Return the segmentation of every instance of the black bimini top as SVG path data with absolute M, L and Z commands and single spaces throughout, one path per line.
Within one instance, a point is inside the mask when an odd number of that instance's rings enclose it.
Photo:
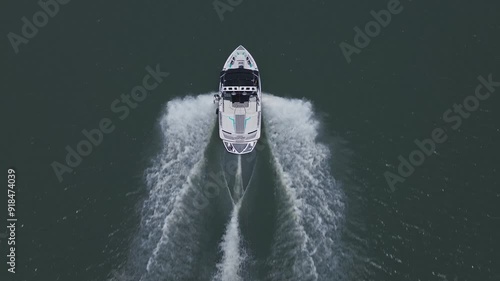
M 223 86 L 258 86 L 258 75 L 259 75 L 258 71 L 254 71 L 246 69 L 241 68 L 239 69 L 230 69 L 226 71 L 221 72 L 221 82 Z

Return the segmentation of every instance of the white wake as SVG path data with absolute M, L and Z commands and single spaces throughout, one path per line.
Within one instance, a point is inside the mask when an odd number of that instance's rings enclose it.
M 265 133 L 279 182 L 277 190 L 277 223 L 272 251 L 268 263 L 271 267 L 270 280 L 331 280 L 337 268 L 339 253 L 338 237 L 343 215 L 344 206 L 340 189 L 331 175 L 329 163 L 330 151 L 327 146 L 318 142 L 319 122 L 315 117 L 311 103 L 305 100 L 287 99 L 265 94 L 263 100 Z M 203 218 L 203 202 L 198 202 L 198 187 L 202 181 L 200 177 L 205 166 L 204 154 L 215 125 L 211 104 L 212 94 L 173 100 L 167 103 L 166 113 L 159 119 L 164 138 L 164 148 L 152 167 L 145 172 L 149 194 L 143 205 L 141 224 L 136 242 L 132 247 L 129 261 L 122 270 L 115 272 L 111 280 L 183 280 L 195 278 L 197 259 L 201 254 L 199 248 L 201 231 L 195 228 Z M 217 281 L 243 281 L 243 268 L 247 255 L 242 245 L 238 217 L 244 193 L 240 158 L 235 182 L 234 207 L 219 247 L 223 257 L 216 266 L 217 272 L 212 278 Z
M 137 240 L 133 246 L 128 263 L 125 267 L 124 272 L 116 273 L 117 277 L 111 279 L 128 280 L 159 280 L 159 278 L 175 279 L 190 271 L 193 263 L 192 255 L 195 254 L 197 243 L 189 244 L 189 239 L 192 234 L 192 225 L 201 208 L 196 201 L 197 195 L 193 183 L 199 175 L 204 165 L 204 154 L 214 127 L 215 121 L 212 103 L 212 94 L 206 94 L 193 97 L 187 97 L 173 100 L 167 103 L 166 111 L 159 121 L 163 135 L 164 147 L 160 155 L 146 172 L 146 180 L 149 190 L 149 194 L 143 205 L 142 212 L 142 219 Z
M 312 105 L 309 101 L 303 100 L 282 98 L 266 94 L 263 99 L 265 129 L 274 164 L 282 186 L 281 191 L 281 197 L 285 202 L 278 202 L 278 212 L 276 237 L 271 257 L 269 262 L 273 267 L 273 272 L 270 277 L 271 280 L 282 280 L 287 277 L 299 280 L 330 280 L 333 276 L 338 263 L 338 237 L 344 207 L 340 189 L 331 175 L 329 161 L 330 151 L 327 146 L 318 142 L 319 122 L 315 116 Z M 285 267 L 291 263 L 293 272 L 286 272 Z
M 231 215 L 231 219 L 227 226 L 226 232 L 219 247 L 223 253 L 222 261 L 217 264 L 218 271 L 214 279 L 218 281 L 241 281 L 242 279 L 241 274 L 242 264 L 245 259 L 245 251 L 240 247 L 241 233 L 240 235 L 238 216 L 241 205 L 241 201 L 235 205 Z
M 219 247 L 223 254 L 221 262 L 217 264 L 217 273 L 213 279 L 215 281 L 241 281 L 242 279 L 241 275 L 242 265 L 246 257 L 244 250 L 240 245 L 241 239 L 241 235 L 239 227 L 239 211 L 242 203 L 243 189 L 242 170 L 241 155 L 238 155 L 238 164 L 235 177 L 234 192 L 235 196 L 233 209 L 230 221 L 226 228 L 226 232 Z

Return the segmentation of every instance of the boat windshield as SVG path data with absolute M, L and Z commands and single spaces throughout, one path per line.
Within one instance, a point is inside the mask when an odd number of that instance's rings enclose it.
M 224 86 L 256 86 L 258 83 L 258 77 L 253 71 L 245 69 L 230 69 L 221 77 L 222 79 L 221 83 L 222 82 Z

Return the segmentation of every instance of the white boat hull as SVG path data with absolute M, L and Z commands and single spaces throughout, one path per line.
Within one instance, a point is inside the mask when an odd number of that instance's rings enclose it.
M 221 72 L 219 87 L 219 94 L 215 96 L 214 102 L 218 104 L 218 111 L 219 135 L 227 151 L 236 154 L 245 154 L 253 151 L 261 134 L 261 85 L 259 71 L 254 59 L 251 55 L 243 46 L 238 46 L 227 59 Z

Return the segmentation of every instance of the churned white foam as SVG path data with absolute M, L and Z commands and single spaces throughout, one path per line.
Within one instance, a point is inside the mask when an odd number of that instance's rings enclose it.
M 277 192 L 277 213 L 274 243 L 269 262 L 271 269 L 270 280 L 331 280 L 337 267 L 338 236 L 344 207 L 340 190 L 330 173 L 329 159 L 330 151 L 328 147 L 318 142 L 319 121 L 315 118 L 312 104 L 305 100 L 287 99 L 265 94 L 263 98 L 263 120 L 272 158 L 280 183 Z M 203 209 L 197 208 L 196 191 L 205 163 L 204 154 L 215 125 L 212 103 L 212 93 L 193 97 L 186 97 L 168 102 L 165 113 L 159 120 L 164 139 L 164 148 L 151 167 L 145 172 L 149 194 L 142 207 L 142 219 L 136 243 L 132 247 L 129 262 L 122 271 L 116 271 L 113 280 L 195 280 L 196 260 L 199 255 L 200 234 L 197 226 L 203 218 Z M 238 160 L 233 211 L 219 246 L 223 258 L 216 266 L 217 272 L 212 279 L 219 281 L 243 281 L 246 253 L 243 247 L 238 218 L 244 190 L 242 184 L 241 159 Z
M 184 233 L 190 234 L 189 227 L 190 220 L 196 216 L 196 205 L 195 198 L 189 198 L 193 193 L 193 179 L 199 175 L 204 165 L 204 153 L 212 133 L 215 124 L 214 109 L 212 105 L 212 94 L 199 95 L 180 98 L 168 102 L 165 112 L 159 121 L 163 137 L 164 147 L 152 166 L 145 172 L 149 194 L 142 207 L 142 218 L 137 240 L 132 249 L 129 263 L 125 271 L 129 274 L 135 276 L 132 280 L 157 280 L 158 276 L 176 278 L 176 271 L 185 270 L 190 264 L 183 259 L 192 253 L 195 245 L 183 245 L 178 239 Z M 179 260 L 183 262 L 183 266 L 179 266 Z
M 233 200 L 235 203 L 239 201 L 243 195 L 243 187 L 242 168 L 241 155 L 238 155 L 236 175 L 235 176 L 234 196 Z
M 235 197 L 233 200 L 235 204 L 232 211 L 231 218 L 226 228 L 226 232 L 220 244 L 220 250 L 222 251 L 223 255 L 221 262 L 217 264 L 217 273 L 213 279 L 216 281 L 242 281 L 241 273 L 242 265 L 245 259 L 246 255 L 243 248 L 240 247 L 241 236 L 238 216 L 242 201 L 243 185 L 241 155 L 238 155 L 238 164 L 235 177 L 235 184 L 234 188 Z
M 312 105 L 308 100 L 288 99 L 265 94 L 263 100 L 264 113 L 263 117 L 266 134 L 276 171 L 281 182 L 282 187 L 281 191 L 283 202 L 278 202 L 277 230 L 270 262 L 274 269 L 271 279 L 279 280 L 285 277 L 303 280 L 326 280 L 333 275 L 338 263 L 337 252 L 340 248 L 337 244 L 344 206 L 340 189 L 331 175 L 329 161 L 331 152 L 327 146 L 317 141 L 320 123 L 315 117 Z M 282 265 L 292 264 L 293 272 L 280 272 Z
M 227 228 L 221 243 L 220 248 L 223 253 L 223 256 L 221 262 L 217 264 L 217 273 L 213 280 L 216 281 L 241 281 L 242 279 L 241 275 L 242 265 L 245 259 L 246 255 L 244 251 L 240 246 L 241 235 L 240 233 L 238 216 L 241 205 L 241 201 L 234 206 L 230 221 L 227 226 Z
M 150 188 L 149 197 L 144 204 L 143 210 L 151 215 L 143 218 L 144 226 L 151 225 L 153 229 L 157 229 L 162 224 L 166 214 L 172 210 L 173 205 L 186 190 L 190 186 L 189 182 L 190 176 L 198 172 L 204 153 L 214 126 L 213 108 L 208 106 L 211 102 L 211 94 L 172 100 L 167 103 L 166 113 L 160 118 L 160 124 L 164 139 L 164 148 L 152 167 L 146 171 L 146 177 L 147 183 Z

